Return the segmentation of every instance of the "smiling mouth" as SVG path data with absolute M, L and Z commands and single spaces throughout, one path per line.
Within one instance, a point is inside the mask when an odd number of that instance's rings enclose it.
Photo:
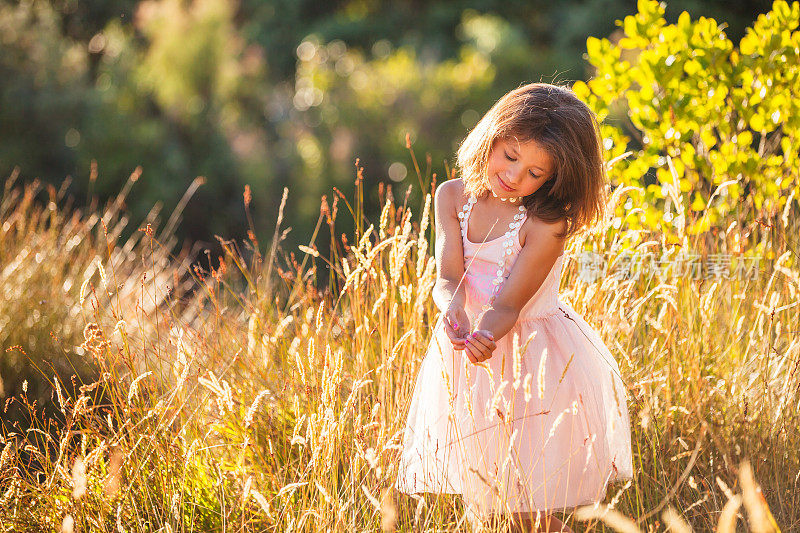
M 498 179 L 502 187 L 508 191 L 514 191 L 515 189 L 506 184 L 498 175 Z

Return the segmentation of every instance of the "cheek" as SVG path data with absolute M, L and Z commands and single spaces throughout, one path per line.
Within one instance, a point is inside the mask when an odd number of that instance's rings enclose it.
M 541 185 L 542 184 L 532 179 L 527 179 L 524 184 L 521 188 L 522 196 L 527 196 L 536 192 Z
M 505 166 L 502 155 L 499 157 L 495 155 L 491 155 L 489 159 L 487 166 L 487 172 L 490 176 L 499 172 L 503 170 Z

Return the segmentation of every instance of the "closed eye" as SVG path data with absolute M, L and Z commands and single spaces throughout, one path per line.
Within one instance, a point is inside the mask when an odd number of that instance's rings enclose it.
M 510 161 L 516 161 L 516 159 L 511 157 L 507 152 L 504 152 L 505 157 Z M 531 171 L 529 171 L 529 173 L 534 179 L 538 179 L 540 176 L 535 174 Z

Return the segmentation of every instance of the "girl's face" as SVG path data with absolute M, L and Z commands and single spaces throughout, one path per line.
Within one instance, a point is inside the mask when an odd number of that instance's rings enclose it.
M 487 168 L 487 177 L 490 190 L 500 198 L 524 197 L 534 193 L 550 178 L 553 170 L 553 161 L 549 154 L 539 144 L 532 140 L 522 143 L 513 138 L 502 138 L 496 140 L 490 153 Z

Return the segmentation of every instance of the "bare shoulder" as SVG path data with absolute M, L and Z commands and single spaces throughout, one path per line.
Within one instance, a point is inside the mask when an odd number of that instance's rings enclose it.
M 437 208 L 441 213 L 443 210 L 450 211 L 454 211 L 455 206 L 464 198 L 464 181 L 460 178 L 444 181 L 437 187 L 434 200 Z
M 519 236 L 520 244 L 524 247 L 527 242 L 536 243 L 542 243 L 546 242 L 554 244 L 559 242 L 563 250 L 566 239 L 558 236 L 566 231 L 567 227 L 567 222 L 563 218 L 553 222 L 549 222 L 533 216 L 527 217 L 519 231 Z

